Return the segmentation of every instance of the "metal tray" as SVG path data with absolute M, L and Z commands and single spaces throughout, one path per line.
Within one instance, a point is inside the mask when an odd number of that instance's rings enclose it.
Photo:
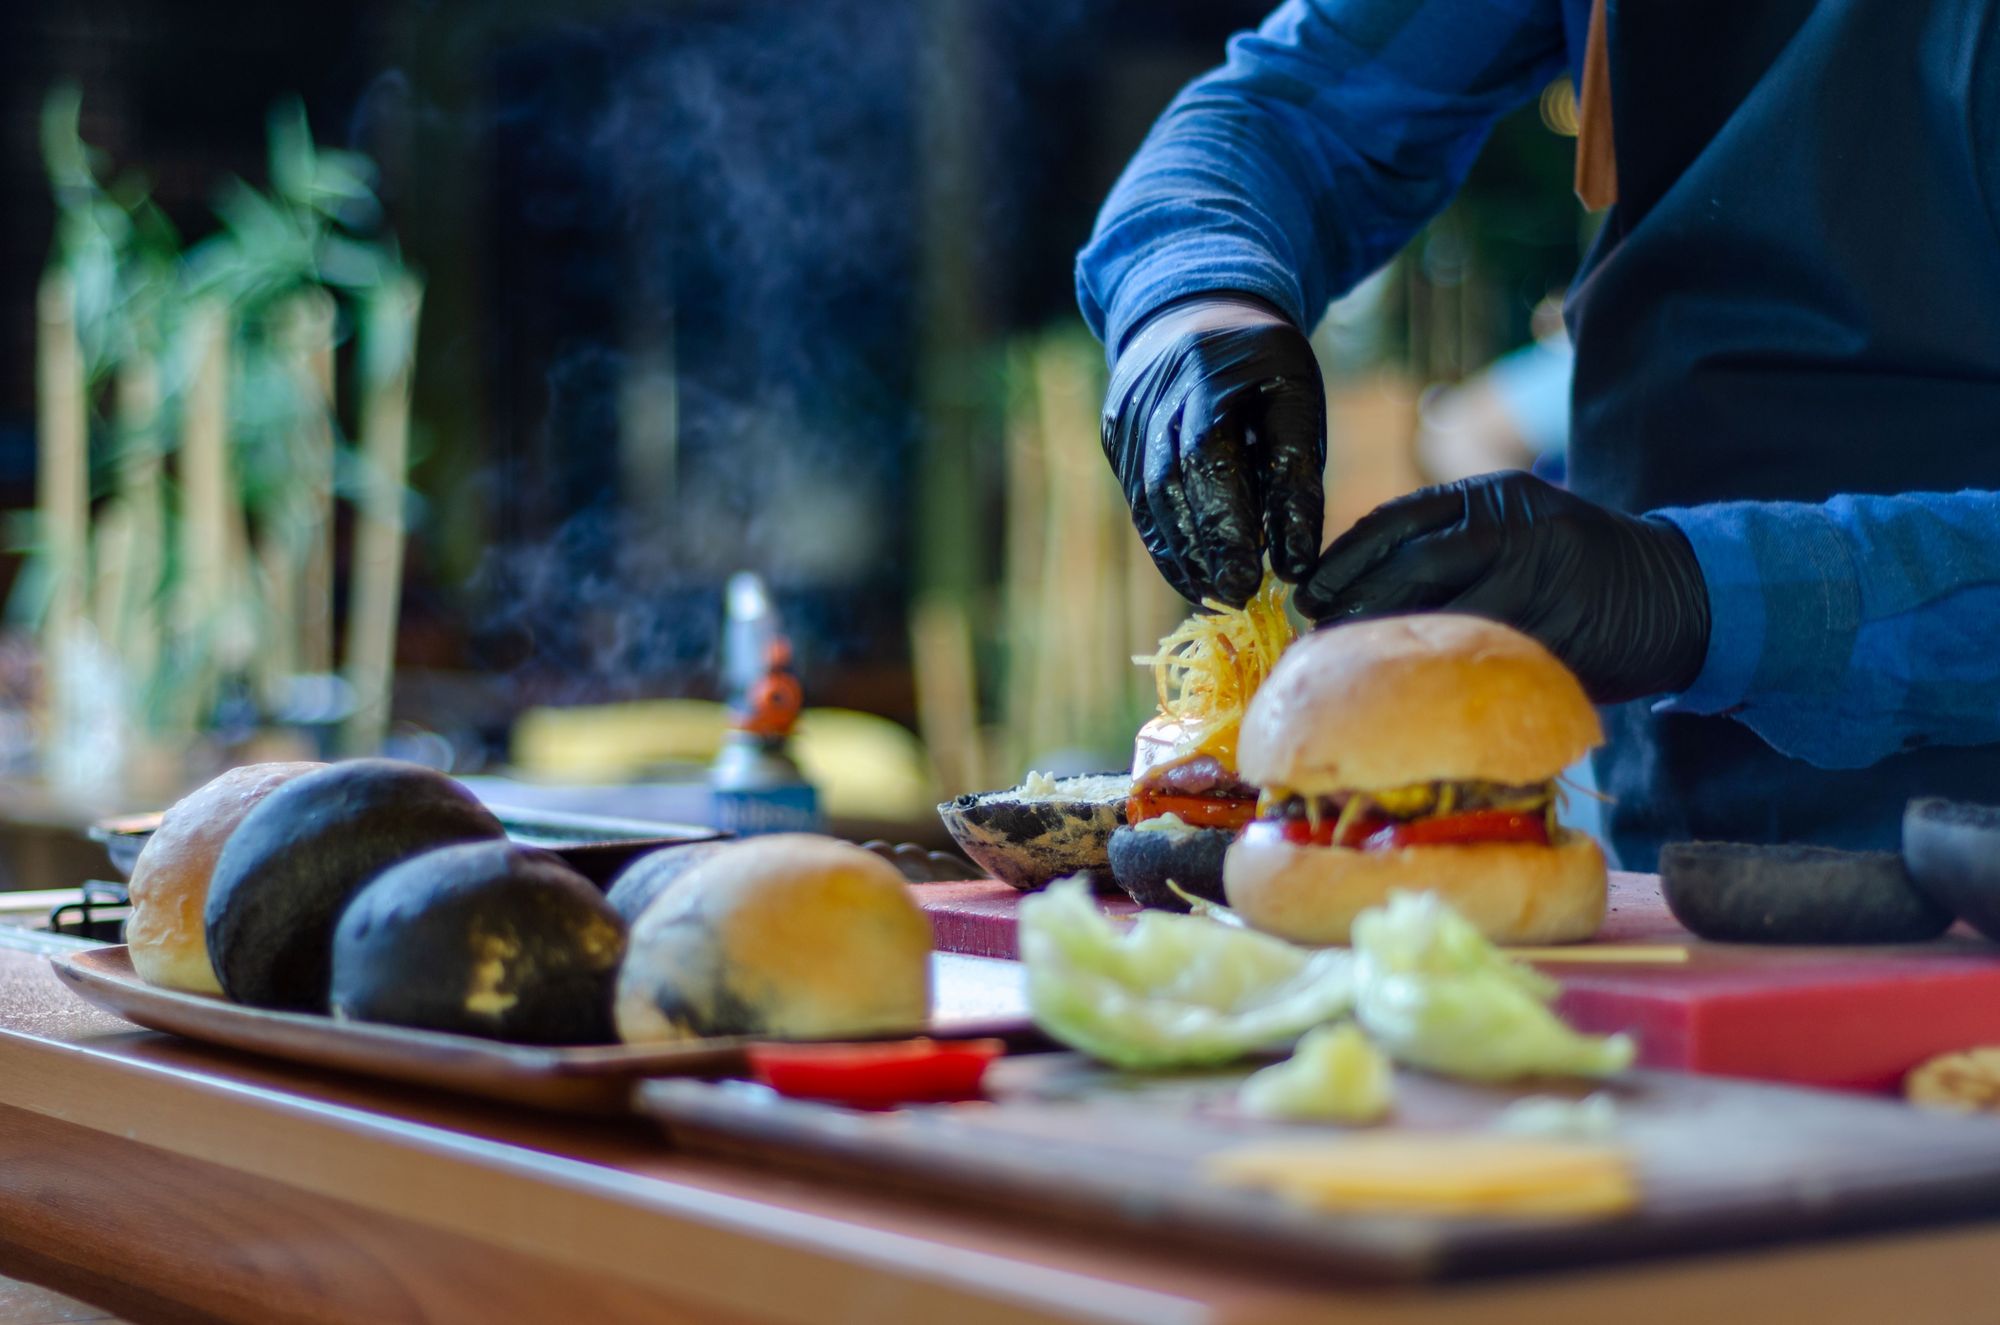
M 604 887 L 635 858 L 662 847 L 723 839 L 731 835 L 702 825 L 637 820 L 488 806 L 515 841 L 552 850 L 590 880 Z M 160 824 L 164 811 L 98 821 L 89 831 L 90 837 L 103 845 L 112 864 L 121 876 L 128 877 L 146 841 Z

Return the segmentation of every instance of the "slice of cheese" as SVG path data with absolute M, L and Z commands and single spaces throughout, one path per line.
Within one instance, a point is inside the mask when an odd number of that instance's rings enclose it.
M 1236 746 L 1241 722 L 1235 718 L 1221 722 L 1185 723 L 1163 716 L 1156 716 L 1141 727 L 1136 737 L 1132 776 L 1135 784 L 1150 772 L 1166 769 L 1203 755 L 1213 755 L 1232 773 L 1235 769 Z
M 1218 1184 L 1262 1189 L 1318 1211 L 1441 1215 L 1612 1215 L 1632 1209 L 1638 1203 L 1638 1184 L 1627 1155 L 1616 1146 L 1554 1139 L 1465 1133 L 1428 1134 L 1400 1132 L 1232 1149 L 1213 1156 L 1205 1164 L 1205 1177 Z

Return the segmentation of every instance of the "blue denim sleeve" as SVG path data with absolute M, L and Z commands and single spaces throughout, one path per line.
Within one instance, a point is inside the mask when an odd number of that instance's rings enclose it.
M 1860 767 L 1929 744 L 1968 745 L 2000 741 L 2000 492 L 1838 497 L 1824 504 L 1726 503 L 1656 512 L 1687 534 L 1708 582 L 1712 636 L 1703 671 L 1688 691 L 1659 705 L 1663 711 L 1731 714 L 1780 751 L 1823 767 Z
M 1388 260 L 1453 195 L 1495 121 L 1562 72 L 1569 44 L 1581 48 L 1583 4 L 1560 0 L 1287 0 L 1255 31 L 1232 39 L 1226 65 L 1187 86 L 1165 112 L 1109 196 L 1077 265 L 1078 301 L 1093 331 L 1114 351 L 1134 324 L 1162 305 L 1186 294 L 1232 289 L 1263 297 L 1309 328 L 1328 303 Z

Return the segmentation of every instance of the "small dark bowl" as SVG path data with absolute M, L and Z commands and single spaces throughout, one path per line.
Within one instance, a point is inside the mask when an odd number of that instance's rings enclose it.
M 1169 880 L 1194 897 L 1225 905 L 1222 873 L 1224 856 L 1235 834 L 1216 827 L 1177 832 L 1121 827 L 1112 833 L 1108 848 L 1112 877 L 1122 890 L 1144 907 L 1180 912 L 1189 911 L 1189 904 L 1167 886 Z
M 1019 788 L 963 796 L 938 806 L 939 816 L 963 852 L 991 875 L 1022 891 L 1033 891 L 1058 878 L 1080 873 L 1102 876 L 1109 873 L 1108 841 L 1113 830 L 1124 824 L 1130 783 L 1120 774 L 1056 780 L 1058 795 L 1028 797 Z
M 2000 941 L 2000 808 L 1938 799 L 1918 799 L 1908 803 L 1903 822 L 1903 853 L 1912 882 L 1936 904 L 1964 920 L 1988 938 Z
M 1913 885 L 1897 852 L 1847 852 L 1823 847 L 1692 842 L 1668 844 L 1661 852 L 1660 869 L 1663 894 L 1674 917 L 1697 936 L 1718 941 L 1773 944 L 1875 944 L 1921 942 L 1937 938 L 1951 925 L 1952 916 Z

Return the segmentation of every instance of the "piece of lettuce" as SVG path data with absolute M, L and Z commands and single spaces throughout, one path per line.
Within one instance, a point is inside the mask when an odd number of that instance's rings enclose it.
M 1037 1025 L 1063 1043 L 1122 1069 L 1155 1069 L 1223 1064 L 1259 1048 L 1280 1044 L 1345 1013 L 1351 1005 L 1353 958 L 1343 950 L 1305 950 L 1275 938 L 1194 916 L 1147 910 L 1128 928 L 1101 914 L 1082 878 L 1059 881 L 1021 903 L 1018 934 L 1030 1008 Z
M 1239 1089 L 1238 1104 L 1248 1114 L 1266 1118 L 1362 1125 L 1378 1121 L 1388 1113 L 1393 1103 L 1393 1068 L 1388 1057 L 1375 1047 L 1351 1020 L 1320 1027 L 1306 1033 L 1290 1058 L 1251 1074 Z
M 1386 906 L 1365 911 L 1354 923 L 1356 1017 L 1371 1038 L 1397 1061 L 1449 1076 L 1496 1081 L 1543 1075 L 1605 1076 L 1629 1067 L 1636 1047 L 1628 1036 L 1584 1036 L 1565 1025 L 1549 1006 L 1558 988 L 1538 972 L 1505 956 L 1434 894 L 1394 893 Z

